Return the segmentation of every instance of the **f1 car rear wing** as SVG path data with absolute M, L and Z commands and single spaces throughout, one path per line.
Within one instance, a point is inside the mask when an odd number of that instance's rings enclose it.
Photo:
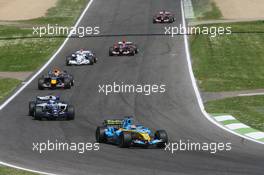
M 128 45 L 130 44 L 133 44 L 133 42 L 127 41 L 124 43 Z M 119 41 L 118 44 L 123 44 L 123 42 Z
M 45 101 L 52 100 L 56 100 L 60 97 L 58 97 L 51 95 L 49 96 L 37 96 L 36 99 L 39 100 Z
M 119 126 L 119 127 L 123 125 L 124 121 L 128 120 L 129 119 L 131 121 L 133 117 L 134 116 L 126 116 L 122 119 L 108 119 L 104 120 L 103 125 L 106 126 Z
M 106 126 L 112 125 L 113 126 L 121 126 L 123 122 L 123 119 L 106 119 L 108 120 L 104 120 L 103 125 Z

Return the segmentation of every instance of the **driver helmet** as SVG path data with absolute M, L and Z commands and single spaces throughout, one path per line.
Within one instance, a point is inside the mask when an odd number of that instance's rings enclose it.
M 114 46 L 113 46 L 115 49 L 118 48 L 118 44 L 114 44 Z
M 58 76 L 60 74 L 60 70 L 57 68 L 56 67 L 53 71 L 54 75 Z
M 122 42 L 123 45 L 126 45 L 126 41 L 124 39 Z
M 126 42 L 127 41 L 123 40 L 121 46 L 124 47 L 126 46 Z

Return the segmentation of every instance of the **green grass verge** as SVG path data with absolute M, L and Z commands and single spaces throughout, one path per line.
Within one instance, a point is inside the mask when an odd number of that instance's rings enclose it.
M 32 173 L 24 171 L 11 168 L 3 166 L 0 166 L 0 175 L 37 175 L 36 173 Z
M 33 71 L 49 59 L 49 58 L 55 51 L 59 46 L 63 40 L 62 38 L 37 38 L 33 39 L 18 39 L 14 40 L 0 41 L 0 51 L 1 49 L 0 56 L 0 70 L 3 71 Z
M 5 79 L 0 79 L 0 101 L 2 100 L 10 93 L 19 85 L 21 81 L 20 81 L 16 79 L 4 78 Z
M 252 127 L 252 128 L 264 131 L 264 106 L 263 108 L 264 100 L 264 96 L 253 96 L 251 97 L 241 97 L 229 98 L 221 100 L 207 102 L 205 105 L 207 112 L 212 113 L 223 113 L 221 112 L 227 113 L 233 115 L 236 119 L 245 124 Z
M 16 26 L 12 26 L 4 25 L 0 26 L 0 38 L 6 38 L 0 40 L 0 71 L 33 71 L 44 63 L 54 53 L 64 40 L 63 38 L 29 38 L 33 36 L 33 28 L 26 28 L 21 26 L 45 25 L 50 24 L 52 25 L 57 24 L 63 26 L 69 26 L 73 25 L 84 8 L 88 0 L 59 0 L 57 6 L 50 9 L 45 17 L 30 20 L 22 21 L 17 21 Z M 0 79 L 0 102 L 17 87 L 21 82 L 15 79 Z M 0 166 L 0 175 L 33 175 L 36 173 L 31 173 L 7 167 Z M 29 37 L 27 38 L 21 39 L 21 37 Z
M 252 22 L 228 24 L 220 24 L 224 27 L 231 26 L 232 28 L 233 34 L 229 35 L 223 35 L 213 38 L 207 35 L 197 35 L 191 37 L 191 49 L 193 61 L 193 66 L 195 75 L 198 80 L 200 88 L 204 91 L 210 92 L 227 91 L 253 89 L 264 88 L 264 55 L 264 51 L 263 47 L 264 43 L 264 33 L 256 33 L 264 31 L 264 22 L 259 21 L 257 22 Z M 235 33 L 237 32 L 246 32 L 244 33 Z
M 202 20 L 219 19 L 222 17 L 222 14 L 219 8 L 218 8 L 213 0 L 192 0 L 194 12 L 197 19 Z
M 65 38 L 30 38 L 38 36 L 33 35 L 33 28 L 27 28 L 21 26 L 34 25 L 43 25 L 52 24 L 50 25 L 58 24 L 58 26 L 68 26 L 73 25 L 84 8 L 88 1 L 89 0 L 59 0 L 56 7 L 50 9 L 45 17 L 30 20 L 22 21 L 17 21 L 17 26 L 8 26 L 4 25 L 0 26 L 0 38 L 7 38 L 5 39 L 0 39 L 0 71 L 33 71 L 42 65 L 58 48 L 62 43 Z M 27 38 L 20 38 L 22 37 L 29 37 Z
M 17 37 L 28 37 L 32 36 L 32 29 L 26 28 L 22 28 L 14 26 L 10 26 L 0 25 L 0 38 L 13 38 L 15 39 Z

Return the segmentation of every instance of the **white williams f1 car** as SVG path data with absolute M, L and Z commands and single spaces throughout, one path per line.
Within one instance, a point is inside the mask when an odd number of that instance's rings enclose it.
M 43 97 L 37 96 L 35 100 L 36 101 L 30 101 L 29 104 L 29 115 L 34 117 L 37 120 L 41 120 L 42 118 L 53 119 L 64 119 L 73 120 L 75 116 L 74 106 L 73 108 L 73 106 L 61 101 L 59 97 L 53 96 L 45 96 Z
M 66 64 L 67 66 L 76 65 L 92 65 L 97 62 L 97 58 L 94 53 L 88 50 L 81 50 L 77 51 L 70 56 L 66 58 Z

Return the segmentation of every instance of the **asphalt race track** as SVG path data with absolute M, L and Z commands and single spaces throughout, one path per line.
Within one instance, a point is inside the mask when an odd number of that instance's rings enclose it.
M 263 145 L 244 140 L 225 131 L 212 124 L 204 117 L 200 111 L 191 82 L 185 53 L 183 36 L 172 37 L 152 34 L 164 34 L 164 25 L 152 24 L 152 16 L 158 11 L 163 9 L 171 11 L 176 14 L 176 22 L 172 25 L 177 26 L 182 23 L 180 0 L 95 0 L 80 23 L 81 26 L 100 26 L 101 34 L 106 37 L 71 38 L 49 67 L 44 71 L 45 73 L 54 66 L 58 66 L 69 71 L 75 78 L 75 86 L 71 90 L 39 91 L 37 87 L 37 80 L 34 81 L 7 106 L 0 113 L 0 155 L 1 161 L 36 170 L 61 174 L 126 174 L 155 174 L 160 175 L 175 174 L 198 174 L 205 175 L 230 174 L 235 175 L 264 174 L 264 149 Z M 171 142 L 176 142 L 180 140 L 190 140 L 194 142 L 232 142 L 232 151 L 213 154 L 206 152 L 177 152 L 173 154 L 157 149 L 122 149 L 112 145 L 101 144 L 99 151 L 93 151 L 80 154 L 73 152 L 48 152 L 41 154 L 32 151 L 32 143 L 50 140 L 55 141 L 56 139 L 62 142 L 95 142 L 95 132 L 96 126 L 101 124 L 104 117 L 113 115 L 134 115 L 137 121 L 151 128 L 158 128 L 167 130 Z M 76 117 L 74 121 L 36 121 L 28 116 L 28 101 L 39 95 L 57 94 L 76 106 Z M 162 94 L 156 94 L 148 96 L 140 94 L 112 94 L 107 96 L 98 92 L 98 84 L 111 84 L 115 81 L 131 84 L 166 84 L 166 92 Z M 94 50 L 100 62 L 92 66 L 65 67 L 65 56 L 80 48 L 88 48 Z M 108 57 L 108 48 L 115 42 L 123 39 L 122 35 L 130 34 L 138 35 L 124 37 L 138 44 L 140 50 L 138 55 L 131 57 Z

